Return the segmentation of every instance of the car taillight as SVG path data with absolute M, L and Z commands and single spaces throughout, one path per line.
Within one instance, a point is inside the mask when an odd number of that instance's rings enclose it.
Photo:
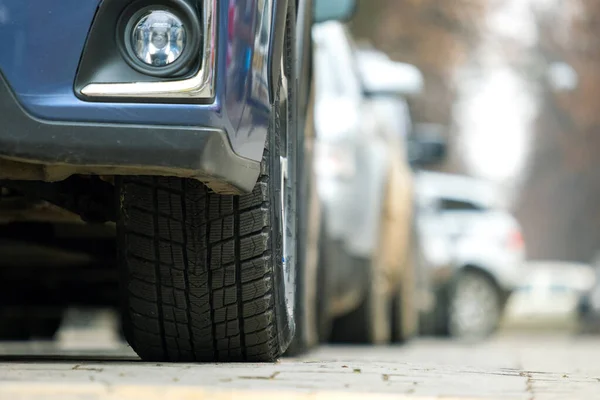
M 508 241 L 508 247 L 512 249 L 516 249 L 516 250 L 524 248 L 525 243 L 524 240 L 523 236 L 520 230 L 514 230 L 509 234 Z

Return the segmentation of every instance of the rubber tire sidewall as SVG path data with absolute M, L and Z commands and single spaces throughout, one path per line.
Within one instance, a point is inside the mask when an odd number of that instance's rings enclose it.
M 317 252 L 318 257 L 319 224 L 322 217 L 316 190 L 316 178 L 312 166 L 313 147 L 315 139 L 314 122 L 314 84 L 312 80 L 312 66 L 307 67 L 295 72 L 302 74 L 296 88 L 296 97 L 300 102 L 302 93 L 306 95 L 306 104 L 298 104 L 296 119 L 297 133 L 296 137 L 297 163 L 297 187 L 301 188 L 297 197 L 297 221 L 296 225 L 297 237 L 297 264 L 295 320 L 296 332 L 291 344 L 286 353 L 287 357 L 299 355 L 316 346 L 319 342 L 318 324 L 316 299 L 318 295 L 315 290 L 319 277 L 314 268 L 318 260 L 313 258 L 313 252 Z M 307 26 L 304 39 L 307 43 L 308 56 L 312 56 L 312 43 L 311 26 Z M 298 34 L 298 25 L 295 30 Z
M 294 173 L 291 184 L 292 192 L 290 198 L 286 197 L 286 201 L 290 200 L 285 231 L 274 232 L 281 226 L 280 219 L 281 200 L 280 191 L 284 189 L 275 185 L 275 178 L 279 179 L 281 175 L 281 164 L 279 159 L 281 142 L 281 135 L 276 131 L 277 125 L 271 133 L 276 134 L 277 140 L 267 139 L 270 152 L 271 201 L 274 225 L 272 224 L 273 233 L 272 238 L 279 240 L 279 245 L 273 248 L 283 250 L 283 235 L 290 233 L 287 239 L 287 246 L 295 246 L 294 257 L 291 263 L 287 259 L 285 267 L 281 264 L 275 271 L 275 284 L 278 289 L 275 294 L 278 305 L 276 313 L 279 333 L 284 336 L 280 342 L 282 355 L 294 352 L 294 339 L 300 330 L 297 325 L 300 321 L 298 303 L 298 296 L 302 286 L 302 268 L 303 258 L 301 254 L 303 243 L 300 238 L 299 212 L 304 209 L 299 197 L 299 188 L 302 181 L 302 159 L 304 155 L 298 139 L 300 126 L 297 106 L 298 86 L 295 62 L 296 53 L 295 48 L 296 22 L 297 11 L 295 1 L 289 1 L 286 16 L 285 36 L 283 43 L 284 68 L 281 72 L 283 78 L 287 71 L 290 76 L 287 81 L 288 89 L 287 97 L 283 103 L 279 95 L 281 79 L 278 84 L 278 94 L 274 104 L 272 113 L 276 118 L 282 112 L 288 111 L 285 122 L 287 131 L 288 142 L 292 144 L 287 153 L 288 163 L 292 162 Z M 294 279 L 293 284 L 294 296 L 291 316 L 288 311 L 286 287 L 284 282 L 285 278 L 283 268 L 289 268 L 289 274 L 293 269 Z M 276 109 L 286 104 L 288 109 Z M 295 226 L 289 228 L 290 221 Z M 280 315 L 283 310 L 284 316 Z

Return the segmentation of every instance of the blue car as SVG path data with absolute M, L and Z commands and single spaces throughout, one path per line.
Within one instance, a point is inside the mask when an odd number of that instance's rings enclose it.
M 305 228 L 306 194 L 310 156 L 304 135 L 313 123 L 306 118 L 311 93 L 310 36 L 312 20 L 343 19 L 352 14 L 353 0 L 0 0 L 0 36 L 4 37 L 0 54 L 0 186 L 52 203 L 77 214 L 90 223 L 116 222 L 119 266 L 121 273 L 125 338 L 144 361 L 273 361 L 286 351 L 302 324 L 296 305 L 304 303 L 301 287 Z

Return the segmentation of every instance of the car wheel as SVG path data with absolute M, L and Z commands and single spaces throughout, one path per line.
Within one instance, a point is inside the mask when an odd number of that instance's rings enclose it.
M 356 270 L 367 271 L 366 277 L 367 287 L 362 301 L 356 309 L 334 320 L 332 330 L 332 341 L 339 343 L 370 344 L 386 344 L 390 342 L 392 311 L 392 304 L 389 295 L 382 289 L 386 284 L 382 268 L 378 263 L 377 256 L 374 260 L 354 258 L 353 262 L 361 264 Z
M 297 200 L 298 213 L 307 217 L 298 219 L 297 226 L 298 237 L 297 242 L 297 266 L 295 318 L 296 331 L 294 336 L 285 356 L 297 356 L 310 350 L 319 344 L 318 319 L 317 315 L 318 289 L 320 276 L 318 270 L 319 242 L 321 238 L 321 208 L 317 191 L 315 173 L 313 168 L 312 159 L 315 136 L 314 123 L 314 88 L 311 71 L 307 70 L 303 72 L 299 71 L 303 77 L 302 81 L 308 84 L 298 87 L 298 95 L 308 89 L 308 97 L 305 101 L 306 119 L 299 121 L 299 126 L 303 126 L 303 134 L 297 137 L 298 160 L 302 160 L 298 167 L 297 184 L 301 189 Z M 304 40 L 310 42 L 310 25 L 307 34 Z M 309 47 L 303 51 L 310 52 L 313 47 Z
M 296 137 L 295 90 L 292 67 L 294 38 L 295 4 L 291 1 L 288 13 L 283 65 L 284 71 L 278 90 L 258 181 L 252 193 L 240 196 L 214 194 L 203 184 L 195 180 L 165 177 L 121 177 L 115 180 L 119 197 L 118 245 L 123 287 L 123 328 L 128 342 L 144 361 L 274 361 L 286 350 L 294 333 L 294 323 L 296 255 L 296 188 L 297 154 L 296 141 L 287 139 Z
M 309 216 L 303 221 L 298 222 L 303 225 L 304 229 L 299 229 L 300 236 L 298 241 L 299 245 L 298 265 L 297 272 L 295 322 L 296 326 L 295 335 L 286 354 L 290 356 L 296 356 L 306 352 L 317 346 L 322 341 L 322 307 L 325 299 L 323 289 L 324 278 L 323 273 L 324 267 L 319 250 L 319 243 L 324 237 L 323 221 L 316 191 L 314 185 L 309 191 L 311 200 L 307 205 L 309 211 L 304 214 Z
M 449 296 L 447 330 L 450 336 L 467 339 L 478 339 L 487 337 L 496 330 L 501 317 L 502 307 L 500 292 L 496 284 L 488 277 L 480 272 L 467 270 L 459 275 L 450 290 Z

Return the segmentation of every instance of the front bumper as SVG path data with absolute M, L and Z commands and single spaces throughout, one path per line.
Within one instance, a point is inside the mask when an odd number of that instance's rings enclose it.
M 234 154 L 226 133 L 221 130 L 184 126 L 144 125 L 49 121 L 36 118 L 23 109 L 15 97 L 4 77 L 0 73 L 0 112 L 2 124 L 0 131 L 0 179 L 57 181 L 74 174 L 117 175 L 163 175 L 198 179 L 219 193 L 241 193 L 251 191 L 260 172 L 260 163 Z

